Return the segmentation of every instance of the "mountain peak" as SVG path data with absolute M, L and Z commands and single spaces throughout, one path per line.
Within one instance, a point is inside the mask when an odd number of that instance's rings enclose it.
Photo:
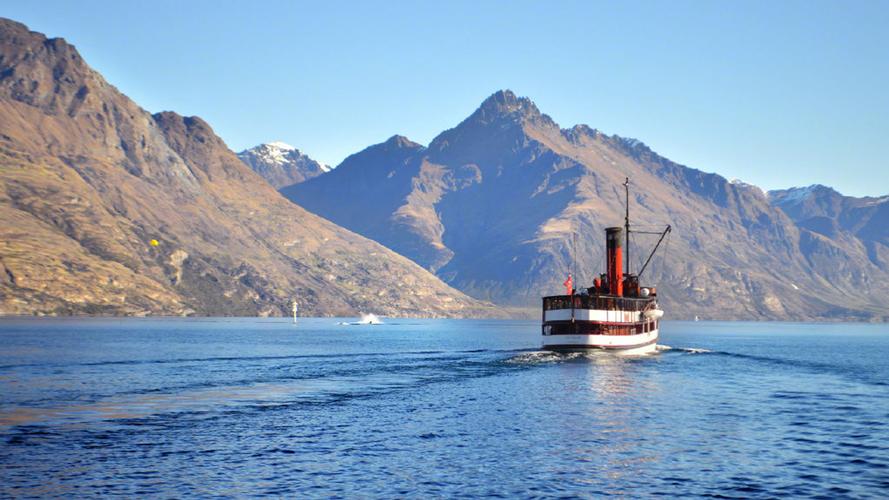
M 542 114 L 533 101 L 526 97 L 517 97 L 511 90 L 505 89 L 496 92 L 484 100 L 480 106 L 479 111 L 488 116 L 492 115 L 497 116 L 516 114 L 527 117 L 538 117 Z
M 196 116 L 185 116 L 173 111 L 162 111 L 152 115 L 155 121 L 162 129 L 171 128 L 176 128 L 180 129 L 184 132 L 201 134 L 205 136 L 215 136 L 215 133 L 207 122 L 201 118 Z
M 263 162 L 279 165 L 288 161 L 288 157 L 292 156 L 297 157 L 303 155 L 298 149 L 286 143 L 279 141 L 266 142 L 237 153 L 242 159 L 249 157 L 261 158 Z
M 63 44 L 67 45 L 67 42 L 61 38 L 48 38 L 42 33 L 31 31 L 25 24 L 6 18 L 0 17 L 0 46 L 22 46 L 49 43 L 56 45 Z
M 263 145 L 266 146 L 277 149 L 289 151 L 297 149 L 293 146 L 281 141 L 273 141 Z
M 387 139 L 383 144 L 390 146 L 395 146 L 401 148 L 413 148 L 424 147 L 402 135 L 395 134 L 391 137 Z
M 35 68 L 35 63 L 40 63 L 48 65 L 56 65 L 55 69 L 58 74 L 72 66 L 85 66 L 85 64 L 74 46 L 70 44 L 63 38 L 48 38 L 44 34 L 32 31 L 24 24 L 5 18 L 0 17 L 0 52 L 4 57 L 0 59 L 0 65 L 6 71 L 18 64 L 25 63 L 27 69 Z
M 585 124 L 579 124 L 567 129 L 562 130 L 562 135 L 572 143 L 580 146 L 585 139 L 596 139 L 600 137 L 601 133 L 596 129 L 592 128 Z
M 306 181 L 329 171 L 330 167 L 311 158 L 292 145 L 279 141 L 264 143 L 237 153 L 241 161 L 263 177 L 276 189 Z
M 792 187 L 787 189 L 773 190 L 768 191 L 769 198 L 782 204 L 795 203 L 799 203 L 818 195 L 830 195 L 843 196 L 833 188 L 820 184 L 812 184 L 812 185 L 801 187 Z
M 26 25 L 11 19 L 0 17 L 0 40 L 5 40 L 17 34 L 20 35 L 36 36 L 45 38 L 45 36 L 29 30 Z
M 383 144 L 388 147 L 395 147 L 400 149 L 404 148 L 411 149 L 416 149 L 424 147 L 417 143 L 412 141 L 406 137 L 401 135 L 396 134 L 386 140 Z
M 0 94 L 54 114 L 66 113 L 74 117 L 88 99 L 91 93 L 99 90 L 101 77 L 96 76 L 82 59 L 75 47 L 61 38 L 48 38 L 43 34 L 31 31 L 23 24 L 0 17 L 0 90 Z
M 500 104 L 505 105 L 513 105 L 518 104 L 520 98 L 517 97 L 514 92 L 508 89 L 503 89 L 495 92 L 484 101 L 481 106 L 484 107 L 488 105 L 496 105 Z

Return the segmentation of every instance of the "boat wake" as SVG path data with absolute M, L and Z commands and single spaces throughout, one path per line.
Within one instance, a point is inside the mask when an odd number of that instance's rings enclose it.
M 506 363 L 515 364 L 526 364 L 530 365 L 550 363 L 557 363 L 586 360 L 589 361 L 597 361 L 621 358 L 644 358 L 654 353 L 638 355 L 626 354 L 599 349 L 595 349 L 584 351 L 538 351 L 528 352 L 517 355 L 505 360 Z
M 384 324 L 382 320 L 375 314 L 362 314 L 360 321 L 350 322 L 341 322 L 337 324 L 342 325 L 349 325 L 353 326 L 362 325 L 380 325 Z
M 693 354 L 699 354 L 714 353 L 711 350 L 703 348 L 674 348 L 670 346 L 662 345 L 658 345 L 657 348 L 658 351 L 674 351 L 678 353 Z
M 700 354 L 711 353 L 714 351 L 708 350 L 710 349 L 698 348 L 683 348 L 682 351 L 691 354 Z
M 515 364 L 531 364 L 556 363 L 581 358 L 585 353 L 579 352 L 570 352 L 540 351 L 533 351 L 520 354 L 505 360 L 506 363 Z

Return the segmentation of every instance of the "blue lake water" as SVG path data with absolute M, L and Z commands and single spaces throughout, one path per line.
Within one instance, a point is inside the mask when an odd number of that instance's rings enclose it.
M 303 319 L 297 327 L 282 319 L 4 319 L 0 329 L 0 496 L 152 496 L 487 496 L 718 495 L 743 498 L 784 496 L 885 497 L 889 491 L 889 325 L 663 322 L 661 343 L 671 347 L 648 357 L 630 358 L 604 353 L 562 355 L 539 352 L 539 324 L 527 321 L 388 320 L 386 325 L 344 326 L 331 319 Z

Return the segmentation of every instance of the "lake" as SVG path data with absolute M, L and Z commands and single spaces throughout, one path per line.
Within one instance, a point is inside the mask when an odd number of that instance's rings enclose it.
M 559 354 L 539 352 L 539 323 L 530 321 L 384 319 L 384 325 L 341 325 L 337 319 L 253 319 L 1 319 L 0 329 L 0 496 L 150 496 L 471 497 L 717 495 L 728 497 L 884 497 L 889 489 L 889 325 L 663 321 L 660 353 L 635 359 L 607 353 Z

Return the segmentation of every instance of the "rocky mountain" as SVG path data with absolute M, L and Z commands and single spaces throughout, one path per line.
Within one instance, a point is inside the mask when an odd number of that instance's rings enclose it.
M 0 314 L 164 314 L 273 315 L 288 314 L 291 297 L 297 297 L 306 313 L 355 315 L 360 311 L 389 315 L 458 316 L 491 314 L 489 307 L 454 290 L 412 262 L 371 241 L 312 214 L 284 199 L 234 154 L 202 119 L 165 112 L 151 115 L 122 94 L 86 64 L 73 46 L 60 38 L 48 39 L 16 22 L 0 19 L 0 292 Z
M 843 235 L 853 236 L 867 246 L 872 259 L 877 264 L 883 266 L 889 265 L 889 260 L 883 255 L 878 255 L 880 248 L 889 246 L 889 196 L 860 198 L 845 196 L 829 187 L 821 185 L 813 185 L 807 187 L 770 191 L 768 195 L 771 202 L 794 220 L 799 226 L 829 238 L 835 239 Z
M 672 223 L 675 232 L 642 281 L 655 282 L 672 317 L 725 319 L 889 319 L 889 267 L 885 263 L 886 241 L 874 240 L 873 250 L 853 241 L 837 240 L 796 221 L 758 188 L 671 162 L 636 140 L 607 135 L 582 124 L 564 130 L 527 99 L 502 90 L 491 96 L 466 120 L 436 137 L 427 148 L 398 136 L 351 156 L 329 174 L 281 190 L 283 194 L 306 209 L 373 239 L 406 256 L 472 296 L 514 306 L 538 307 L 540 295 L 558 293 L 572 262 L 572 234 L 577 234 L 577 279 L 585 284 L 604 269 L 604 227 L 623 224 L 624 178 L 632 178 L 631 209 L 635 229 L 656 229 Z M 636 270 L 654 243 L 653 237 L 639 234 L 631 241 L 632 265 Z
M 327 165 L 317 162 L 294 147 L 282 142 L 272 142 L 270 143 L 262 144 L 238 153 L 238 157 L 248 166 L 268 181 L 271 185 L 277 189 L 294 184 L 316 177 L 330 170 Z

